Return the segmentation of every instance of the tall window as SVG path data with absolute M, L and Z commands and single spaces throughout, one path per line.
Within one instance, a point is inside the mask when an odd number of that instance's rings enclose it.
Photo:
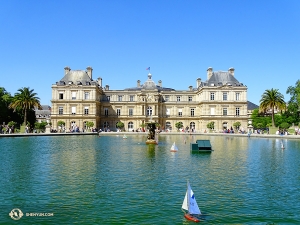
M 132 95 L 130 95 L 129 98 L 132 103 L 134 100 L 134 96 Z
M 109 128 L 109 122 L 105 121 L 103 124 L 104 129 L 105 128 Z
M 166 111 L 166 115 L 170 115 L 170 108 L 167 108 Z
M 74 106 L 72 107 L 71 108 L 71 112 L 74 116 L 76 113 L 76 107 Z
M 76 92 L 72 91 L 74 92 L 70 92 L 72 93 L 72 100 L 76 100 Z
M 236 99 L 236 101 L 239 101 L 240 99 L 240 93 L 235 93 Z
M 178 116 L 181 117 L 182 115 L 182 109 L 178 109 Z
M 121 114 L 121 109 L 119 107 L 117 110 L 117 115 L 120 116 Z
M 84 99 L 87 100 L 89 99 L 89 92 L 85 92 L 84 95 Z
M 59 95 L 59 99 L 63 99 L 63 92 L 60 92 Z
M 236 116 L 239 116 L 240 114 L 240 108 L 236 108 Z
M 118 97 L 118 101 L 122 101 L 122 96 L 120 94 Z
M 181 100 L 181 96 L 177 96 L 177 102 L 179 102 Z
M 104 115 L 107 116 L 108 116 L 108 108 L 104 108 Z
M 148 106 L 150 107 L 147 107 L 147 116 L 151 116 L 152 114 L 152 107 Z
M 84 114 L 87 115 L 89 114 L 89 107 L 85 107 L 84 110 Z
M 107 101 L 110 101 L 110 96 L 106 96 Z
M 133 109 L 131 108 L 129 108 L 129 116 L 133 116 Z
M 165 129 L 168 130 L 172 130 L 171 123 L 170 122 L 166 122 Z
M 210 100 L 215 100 L 215 93 L 211 92 L 210 95 Z
M 193 107 L 191 110 L 191 117 L 194 117 L 195 111 L 195 109 Z
M 60 106 L 59 109 L 59 114 L 62 115 L 63 113 L 63 107 Z
M 227 92 L 224 92 L 223 95 L 223 101 L 227 101 Z
M 191 131 L 193 129 L 195 129 L 195 123 L 193 122 L 190 123 L 190 127 Z
M 169 100 L 169 96 L 167 94 L 165 97 L 165 101 L 168 102 Z
M 223 108 L 223 115 L 226 116 L 227 116 L 227 108 Z
M 192 96 L 188 96 L 188 100 L 190 103 L 193 99 Z

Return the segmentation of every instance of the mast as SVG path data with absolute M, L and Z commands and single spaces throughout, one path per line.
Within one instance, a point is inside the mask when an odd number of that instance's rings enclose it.
M 190 198 L 189 193 L 189 180 L 187 180 L 187 200 L 188 214 L 190 212 L 189 207 L 190 209 L 190 202 L 189 199 L 190 201 L 189 196 Z

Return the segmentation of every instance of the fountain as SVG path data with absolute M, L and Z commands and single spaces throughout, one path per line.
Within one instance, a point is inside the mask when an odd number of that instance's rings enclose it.
M 151 117 L 149 121 L 148 123 L 147 121 L 147 127 L 149 131 L 147 138 L 146 144 L 157 144 L 157 142 L 155 138 L 156 123 L 152 121 L 152 114 Z

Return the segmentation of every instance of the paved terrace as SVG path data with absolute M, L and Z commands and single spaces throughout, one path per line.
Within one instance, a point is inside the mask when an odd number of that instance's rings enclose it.
M 146 132 L 103 132 L 99 133 L 93 132 L 86 132 L 82 133 L 24 133 L 4 134 L 0 134 L 0 138 L 5 137 L 15 137 L 36 136 L 55 136 L 86 135 L 91 135 L 108 136 L 125 135 L 123 134 L 130 135 L 142 135 L 146 136 L 149 134 Z M 195 133 L 175 132 L 162 132 L 158 135 L 184 135 L 211 136 L 223 136 L 244 137 L 248 137 L 248 134 L 230 133 L 201 133 L 193 132 Z M 293 139 L 299 139 L 300 141 L 300 135 L 296 135 L 292 134 L 288 135 L 263 134 L 251 134 L 250 137 L 261 138 L 272 138 Z

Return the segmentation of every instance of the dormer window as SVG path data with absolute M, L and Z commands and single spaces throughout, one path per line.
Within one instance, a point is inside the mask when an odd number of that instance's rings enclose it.
M 79 81 L 77 81 L 77 85 L 81 85 L 82 83 Z
M 69 86 L 70 85 L 74 83 L 71 81 L 68 82 Z

